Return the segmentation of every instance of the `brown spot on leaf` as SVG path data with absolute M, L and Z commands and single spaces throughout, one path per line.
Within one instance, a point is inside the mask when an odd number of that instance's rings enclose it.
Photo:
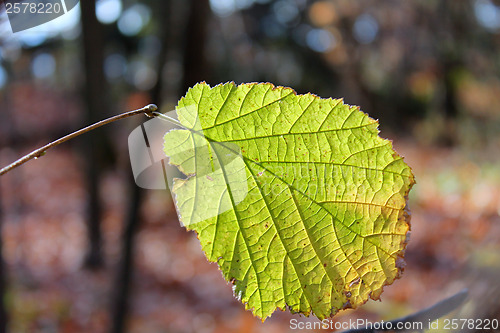
M 355 285 L 359 284 L 361 280 L 359 277 L 358 278 L 352 281 L 349 285 L 350 288 Z

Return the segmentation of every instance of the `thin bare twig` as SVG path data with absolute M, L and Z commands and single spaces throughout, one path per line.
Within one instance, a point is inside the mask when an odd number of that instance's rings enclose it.
M 126 112 L 103 120 L 93 124 L 67 135 L 44 146 L 35 150 L 12 163 L 5 167 L 0 170 L 0 176 L 6 173 L 32 159 L 38 158 L 44 155 L 47 150 L 71 139 L 85 133 L 112 122 L 132 116 L 143 113 L 149 117 L 155 117 L 154 112 L 158 109 L 156 105 L 150 104 L 142 108 L 135 110 Z

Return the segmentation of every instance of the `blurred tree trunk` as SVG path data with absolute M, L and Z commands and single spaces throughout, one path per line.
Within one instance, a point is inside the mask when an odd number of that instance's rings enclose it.
M 112 324 L 110 332 L 115 333 L 120 333 L 125 332 L 126 321 L 128 312 L 128 303 L 130 292 L 131 279 L 133 274 L 134 237 L 139 225 L 139 215 L 142 196 L 142 189 L 137 186 L 133 180 L 133 175 L 130 173 L 131 180 L 129 184 L 131 195 L 125 222 L 125 226 L 122 238 L 122 248 L 121 252 L 122 256 L 117 270 L 115 279 L 111 313 L 112 313 Z
M 6 275 L 5 264 L 3 256 L 3 237 L 2 239 L 3 233 L 2 231 L 3 227 L 3 214 L 1 196 L 0 197 L 0 333 L 4 333 L 7 332 L 7 328 L 8 320 L 7 312 L 5 306 L 5 301 L 6 283 L 7 279 Z
M 139 215 L 143 192 L 133 181 L 131 175 L 131 200 L 125 223 L 126 223 L 122 239 L 122 258 L 117 271 L 114 296 L 112 307 L 112 333 L 121 333 L 125 331 L 128 308 L 128 301 L 130 293 L 133 270 L 134 237 L 139 225 L 140 219 Z M 206 78 L 206 65 L 204 53 L 208 19 L 210 12 L 208 0 L 191 1 L 187 19 L 184 49 L 184 58 L 182 90 L 186 91 L 189 87 Z M 161 43 L 162 47 L 159 55 L 158 70 L 158 80 L 155 86 L 150 90 L 151 101 L 161 106 L 161 96 L 163 84 L 161 77 L 164 67 L 168 49 L 170 21 L 170 1 L 161 1 L 158 6 L 158 11 L 162 20 Z
M 17 134 L 16 127 L 11 125 L 15 122 L 13 122 L 11 113 L 13 108 L 12 105 L 12 98 L 10 86 L 8 83 L 3 89 L 3 95 L 0 101 L 2 108 L 0 131 L 3 137 L 1 138 L 2 142 L 0 149 L 6 147 L 14 147 L 14 139 Z M 5 302 L 5 295 L 7 291 L 8 283 L 8 275 L 3 255 L 3 220 L 4 214 L 1 193 L 1 181 L 0 184 L 0 333 L 5 333 L 7 330 L 9 318 Z M 13 77 L 11 64 L 3 59 L 0 59 L 0 64 L 7 72 L 9 77 Z M 8 207 L 14 211 L 20 209 L 19 201 L 16 200 L 15 206 Z M 20 185 L 20 178 L 15 177 L 14 173 L 14 185 Z
M 463 57 L 464 59 L 462 40 L 467 34 L 467 27 L 462 25 L 466 22 L 467 12 L 461 9 L 462 6 L 447 1 L 441 0 L 439 8 L 441 13 L 439 21 L 438 19 L 439 24 L 445 24 L 446 29 L 442 32 L 436 40 L 438 47 L 439 61 L 440 59 L 442 70 L 442 79 L 445 92 L 443 103 L 444 114 L 447 119 L 455 119 L 459 113 L 457 102 L 456 72 L 463 67 Z M 450 34 L 453 44 L 447 43 L 443 43 L 442 41 L 450 38 Z
M 210 8 L 208 0 L 197 0 L 195 1 L 190 1 L 186 30 L 183 57 L 183 82 L 181 86 L 182 91 L 181 92 L 182 95 L 191 87 L 195 84 L 201 81 L 207 80 L 207 71 L 205 47 L 206 43 L 207 26 L 208 20 L 210 17 Z
M 439 4 L 439 10 L 441 14 L 435 20 L 435 24 L 439 32 L 435 41 L 438 51 L 438 59 L 441 65 L 441 79 L 444 90 L 444 97 L 442 103 L 442 107 L 445 124 L 441 139 L 441 143 L 447 146 L 454 146 L 458 141 L 458 135 L 456 127 L 456 122 L 460 112 L 458 97 L 458 89 L 457 74 L 465 68 L 465 53 L 472 41 L 469 31 L 470 27 L 474 25 L 470 13 L 473 11 L 468 2 L 452 2 L 441 0 Z M 446 29 L 441 29 L 443 24 Z
M 135 242 L 135 235 L 140 225 L 140 211 L 143 195 L 143 190 L 135 184 L 131 171 L 129 174 L 129 193 L 131 193 L 127 214 L 125 218 L 125 226 L 122 237 L 122 256 L 116 273 L 111 311 L 112 317 L 111 333 L 120 333 L 125 332 L 129 304 L 129 299 L 131 288 L 131 282 L 133 274 L 133 265 Z M 161 47 L 158 58 L 157 70 L 158 78 L 156 83 L 150 92 L 150 96 L 151 102 L 161 106 L 161 96 L 163 85 L 162 79 L 168 48 L 170 21 L 170 1 L 164 0 L 157 3 L 157 12 L 162 22 L 162 27 L 160 34 Z
M 105 90 L 105 80 L 103 72 L 103 52 L 104 44 L 102 26 L 97 20 L 95 13 L 95 0 L 89 0 L 85 1 L 81 1 L 81 15 L 85 76 L 84 99 L 86 107 L 86 123 L 93 123 L 100 120 L 107 107 L 104 94 Z M 103 260 L 101 250 L 101 232 L 100 228 L 101 210 L 101 205 L 99 195 L 99 190 L 100 170 L 99 161 L 102 156 L 103 138 L 102 132 L 96 131 L 91 135 L 87 135 L 84 142 L 85 160 L 87 165 L 88 205 L 87 213 L 89 246 L 85 266 L 89 268 L 98 268 L 103 266 Z

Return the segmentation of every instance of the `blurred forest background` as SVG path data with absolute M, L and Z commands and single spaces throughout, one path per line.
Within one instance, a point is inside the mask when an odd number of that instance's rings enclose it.
M 407 266 L 401 279 L 385 289 L 381 302 L 371 301 L 359 309 L 340 312 L 333 320 L 344 321 L 349 318 L 392 319 L 412 313 L 467 287 L 471 300 L 454 314 L 453 318 L 500 318 L 500 1 L 492 0 L 430 0 L 426 1 L 276 0 L 83 0 L 73 11 L 43 26 L 13 34 L 2 1 L 0 14 L 0 163 L 2 167 L 43 144 L 98 120 L 154 102 L 169 111 L 189 87 L 202 80 L 208 83 L 267 81 L 324 97 L 341 97 L 381 121 L 381 136 L 394 140 L 395 148 L 413 168 L 417 182 L 411 194 L 412 232 L 406 255 Z M 187 233 L 179 224 L 169 191 L 141 190 L 133 183 L 126 138 L 146 117 L 138 116 L 101 128 L 63 145 L 0 178 L 1 263 L 0 268 L 0 332 L 290 332 L 289 319 L 316 320 L 279 312 L 263 323 L 244 310 L 214 264 L 207 263 L 194 233 Z

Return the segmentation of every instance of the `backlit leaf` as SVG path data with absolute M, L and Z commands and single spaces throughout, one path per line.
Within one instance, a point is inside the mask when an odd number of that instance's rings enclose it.
M 176 109 L 179 121 L 187 129 L 175 129 L 166 134 L 164 150 L 172 163 L 189 177 L 175 180 L 173 190 L 180 219 L 187 229 L 196 231 L 208 260 L 218 264 L 225 278 L 234 284 L 234 292 L 256 316 L 265 319 L 278 308 L 309 315 L 312 311 L 319 319 L 331 316 L 341 309 L 360 306 L 370 298 L 378 299 L 384 285 L 391 284 L 401 273 L 410 217 L 406 212 L 407 195 L 414 182 L 411 169 L 393 149 L 391 142 L 378 136 L 378 123 L 356 107 L 347 105 L 338 99 L 323 99 L 311 94 L 297 95 L 291 88 L 275 87 L 270 83 L 237 85 L 229 83 L 210 88 L 206 83 L 201 83 L 190 89 L 179 102 Z

